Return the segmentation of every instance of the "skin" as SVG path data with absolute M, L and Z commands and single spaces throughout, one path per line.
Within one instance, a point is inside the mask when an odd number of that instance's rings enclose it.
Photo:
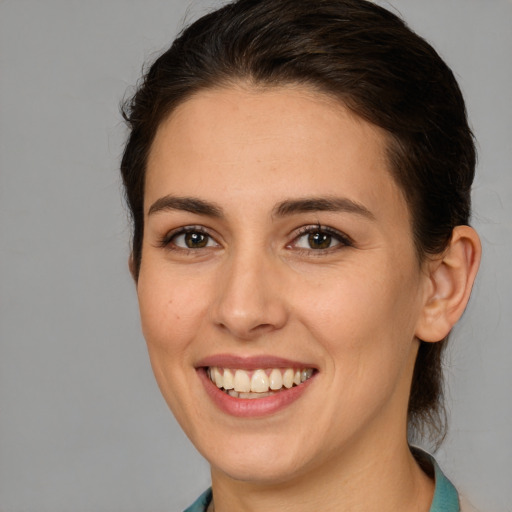
M 434 484 L 420 469 L 409 452 L 406 439 L 407 405 L 419 336 L 438 338 L 459 316 L 470 292 L 458 293 L 459 310 L 445 300 L 456 286 L 442 259 L 420 265 L 413 244 L 409 211 L 402 193 L 391 177 L 385 155 L 386 137 L 381 130 L 357 117 L 334 100 L 304 88 L 292 87 L 257 89 L 242 85 L 200 92 L 179 106 L 158 130 L 148 161 L 145 197 L 145 227 L 141 266 L 137 286 L 143 330 L 156 379 L 166 400 L 188 437 L 211 464 L 215 510 L 271 510 L 429 511 Z M 306 362 L 318 371 L 304 394 L 289 406 L 265 417 L 241 418 L 224 413 L 209 399 L 196 369 L 202 359 L 218 354 L 231 354 L 243 357 L 269 355 Z M 294 211 L 279 215 L 275 208 L 286 200 L 341 197 L 363 207 L 364 211 Z M 186 211 L 176 207 L 150 211 L 153 204 L 168 196 L 195 198 L 216 205 L 216 214 Z M 327 227 L 342 234 L 332 238 L 328 249 L 311 248 L 304 227 L 320 233 Z M 207 246 L 188 249 L 179 230 L 188 226 L 206 236 Z M 471 262 L 475 260 L 467 242 L 456 244 L 461 255 Z M 441 305 L 451 306 L 452 317 L 439 313 Z

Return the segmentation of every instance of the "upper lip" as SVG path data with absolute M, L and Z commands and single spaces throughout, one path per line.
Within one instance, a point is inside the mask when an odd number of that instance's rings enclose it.
M 268 355 L 251 356 L 249 357 L 233 355 L 234 354 L 219 354 L 206 357 L 198 362 L 196 368 L 205 367 L 214 367 L 252 370 L 270 368 L 312 368 L 316 369 L 316 367 L 310 363 Z

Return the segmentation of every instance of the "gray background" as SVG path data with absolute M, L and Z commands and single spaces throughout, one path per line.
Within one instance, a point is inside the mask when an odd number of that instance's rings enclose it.
M 154 383 L 140 330 L 134 288 L 127 271 L 129 228 L 121 197 L 117 168 L 125 131 L 117 107 L 127 88 L 137 81 L 143 61 L 153 58 L 172 38 L 185 21 L 192 20 L 219 2 L 164 0 L 0 0 L 0 511 L 5 512 L 179 511 L 208 485 L 208 469 L 176 425 Z M 390 2 L 420 34 L 430 40 L 453 68 L 462 86 L 480 149 L 479 173 L 474 190 L 475 223 L 484 243 L 484 263 L 467 312 L 454 337 L 447 366 L 452 429 L 438 459 L 454 481 L 483 512 L 512 512 L 512 378 L 510 373 L 512 317 L 512 3 L 508 0 L 398 0 Z

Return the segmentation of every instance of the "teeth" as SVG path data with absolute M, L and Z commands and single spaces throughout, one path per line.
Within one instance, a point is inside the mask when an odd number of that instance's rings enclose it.
M 282 374 L 280 370 L 276 369 L 273 369 L 270 374 L 269 381 L 269 385 L 271 390 L 278 390 L 282 388 L 283 384 Z
M 271 392 L 257 393 L 250 392 L 252 393 L 239 393 L 239 394 L 238 398 L 249 399 L 253 399 L 262 398 L 273 395 L 275 393 Z
M 213 380 L 216 384 L 218 388 L 222 388 L 223 386 L 223 376 L 220 372 L 218 368 L 214 368 L 213 375 L 214 379 Z
M 311 369 L 306 369 L 302 370 L 300 380 L 301 382 L 305 382 L 307 380 L 312 376 L 313 372 L 314 371 L 310 368 Z
M 239 393 L 233 390 L 229 390 L 227 393 L 231 396 L 235 398 L 252 399 L 262 398 L 273 395 L 274 393 L 275 392 L 257 393 Z
M 224 369 L 216 367 L 211 367 L 207 369 L 207 374 L 209 378 L 218 388 L 223 389 L 231 396 L 244 399 L 261 398 L 269 396 L 282 389 L 289 389 L 302 383 L 312 377 L 314 371 L 312 368 L 298 369 L 286 368 L 285 370 L 277 368 L 265 370 L 259 369 L 250 372 L 239 369 Z
M 288 389 L 292 387 L 293 385 L 294 373 L 293 369 L 286 369 L 283 375 L 283 383 L 284 387 L 288 388 Z
M 255 371 L 252 376 L 251 380 L 251 384 L 250 391 L 252 392 L 261 393 L 268 392 L 269 388 L 269 379 L 264 370 L 259 369 Z
M 234 379 L 233 374 L 229 369 L 225 369 L 223 373 L 223 377 L 224 381 L 223 386 L 225 390 L 229 390 L 234 388 Z
M 236 370 L 234 378 L 234 387 L 235 391 L 240 392 L 251 392 L 251 382 L 249 376 L 246 371 L 240 370 Z

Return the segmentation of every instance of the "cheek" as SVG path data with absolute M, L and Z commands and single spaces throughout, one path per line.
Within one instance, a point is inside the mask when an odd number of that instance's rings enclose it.
M 146 341 L 151 365 L 158 385 L 164 398 L 178 421 L 187 432 L 192 428 L 188 423 L 187 418 L 201 416 L 201 411 L 189 411 L 196 407 L 189 399 L 191 391 L 189 386 L 195 371 L 191 362 L 194 356 L 194 351 L 202 321 L 205 317 L 205 297 L 204 288 L 197 287 L 190 280 L 176 274 L 171 275 L 165 265 L 150 265 L 148 260 L 146 266 L 141 266 L 137 289 L 143 335 Z
M 319 422 L 337 421 L 345 425 L 347 432 L 355 432 L 359 426 L 384 410 L 395 410 L 395 404 L 400 402 L 402 409 L 407 401 L 412 348 L 414 344 L 413 301 L 409 280 L 392 279 L 386 278 L 370 279 L 368 273 L 359 273 L 355 271 L 346 273 L 345 277 L 329 283 L 315 293 L 316 300 L 303 301 L 300 307 L 303 320 L 326 356 L 326 386 L 332 394 L 332 400 L 325 400 L 332 405 L 319 412 Z
M 355 267 L 343 269 L 331 274 L 330 279 L 313 278 L 304 286 L 300 286 L 296 293 L 298 310 L 303 322 L 324 347 L 330 357 L 332 366 L 344 368 L 342 374 L 349 380 L 368 372 L 371 367 L 378 375 L 405 361 L 414 336 L 415 319 L 417 315 L 416 291 L 418 286 L 417 279 L 414 272 L 398 272 L 395 265 L 387 265 L 384 260 L 379 267 L 379 271 L 366 266 L 364 270 Z
M 191 342 L 200 326 L 201 320 L 205 318 L 205 310 L 207 306 L 205 287 L 191 281 L 176 274 L 171 274 L 164 269 L 154 269 L 149 264 L 146 268 L 142 266 L 137 289 L 143 334 L 150 350 L 157 350 L 174 354 L 182 350 Z

